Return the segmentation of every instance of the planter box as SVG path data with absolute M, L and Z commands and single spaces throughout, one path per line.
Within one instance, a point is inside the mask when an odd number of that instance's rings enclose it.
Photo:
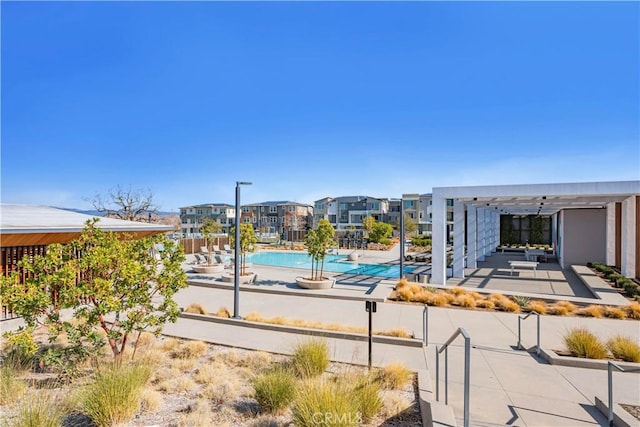
M 247 273 L 249 274 L 239 276 L 239 283 L 242 284 L 247 284 L 252 283 L 255 281 L 255 277 L 256 277 L 255 273 Z M 227 272 L 229 273 L 223 273 L 222 277 L 222 281 L 227 282 L 234 282 L 234 277 L 235 277 L 234 273 L 233 273 Z
M 216 264 L 214 265 L 196 265 L 192 266 L 192 268 L 196 273 L 207 274 L 213 274 L 220 273 L 224 272 L 224 265 L 222 264 Z
M 323 280 L 314 280 L 306 278 L 298 277 L 297 276 L 296 281 L 299 287 L 306 289 L 329 289 L 333 287 L 335 283 L 335 279 L 331 278 L 323 278 Z

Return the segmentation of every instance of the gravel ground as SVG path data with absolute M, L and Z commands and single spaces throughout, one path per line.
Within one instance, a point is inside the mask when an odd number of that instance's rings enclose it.
M 256 373 L 272 364 L 285 362 L 289 357 L 208 344 L 204 345 L 205 350 L 196 357 L 180 358 L 167 356 L 186 347 L 188 341 L 160 338 L 148 347 L 155 351 L 155 357 L 162 361 L 152 375 L 151 384 L 144 392 L 141 409 L 126 426 L 178 426 L 211 427 L 259 426 L 263 427 L 292 426 L 290 409 L 278 416 L 263 414 L 259 405 L 252 395 L 251 379 Z M 400 390 L 383 390 L 383 414 L 364 425 L 368 426 L 422 426 L 415 379 Z M 334 363 L 330 365 L 325 375 L 335 375 L 339 376 L 366 372 L 366 367 Z M 94 426 L 90 419 L 81 413 L 75 413 L 65 419 L 64 426 L 87 427 Z M 15 405 L 0 406 L 0 425 L 13 425 L 12 419 L 19 408 Z M 50 391 L 60 396 L 72 396 L 79 387 L 82 379 L 69 385 L 57 386 Z M 45 374 L 29 374 L 30 380 L 35 383 L 44 378 Z M 29 387 L 26 396 L 34 394 L 34 387 Z

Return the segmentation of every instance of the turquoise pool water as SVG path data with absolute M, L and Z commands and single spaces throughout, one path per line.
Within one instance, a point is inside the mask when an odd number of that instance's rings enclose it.
M 372 264 L 368 264 L 353 262 L 348 262 L 345 255 L 327 255 L 324 264 L 324 270 L 330 272 L 334 272 L 350 274 L 357 274 L 389 278 L 399 278 L 399 266 L 395 265 Z M 306 269 L 311 269 L 311 258 L 308 254 L 304 253 L 264 252 L 257 252 L 247 256 L 247 260 L 255 264 L 295 268 Z M 404 272 L 412 272 L 416 267 L 405 267 Z

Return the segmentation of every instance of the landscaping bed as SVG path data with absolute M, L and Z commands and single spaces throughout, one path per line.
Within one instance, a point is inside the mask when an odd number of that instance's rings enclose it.
M 415 374 L 398 365 L 369 371 L 366 367 L 329 362 L 326 354 L 326 365 L 320 365 L 320 370 L 312 375 L 301 375 L 298 360 L 308 360 L 300 357 L 297 348 L 292 357 L 261 352 L 237 349 L 195 341 L 144 334 L 136 354 L 139 364 L 130 364 L 132 349 L 128 347 L 121 366 L 145 366 L 147 376 L 139 389 L 139 399 L 135 401 L 131 414 L 117 423 L 105 423 L 101 425 L 160 426 L 291 426 L 294 419 L 305 419 L 300 409 L 315 403 L 304 400 L 304 396 L 312 395 L 317 384 L 328 387 L 332 392 L 345 386 L 352 396 L 363 394 L 363 404 L 354 411 L 354 407 L 343 408 L 330 406 L 322 410 L 337 417 L 343 409 L 357 422 L 361 416 L 364 421 L 359 425 L 422 426 L 419 409 Z M 66 382 L 54 380 L 54 376 L 46 368 L 33 369 L 39 363 L 30 363 L 9 381 L 3 368 L 2 395 L 0 402 L 0 425 L 18 425 L 25 411 L 38 412 L 47 422 L 29 425 L 56 425 L 56 420 L 62 420 L 62 425 L 95 426 L 89 411 L 93 387 L 99 376 L 94 365 L 82 366 L 78 376 Z M 263 396 L 273 396 L 272 388 L 264 388 L 265 373 L 284 371 L 291 368 L 291 381 L 297 391 L 285 397 L 282 407 L 265 409 L 270 401 Z M 108 398 L 96 399 L 94 393 L 94 402 L 104 406 L 117 405 Z M 101 372 L 108 372 L 108 363 L 106 358 L 102 363 Z M 352 384 L 362 384 L 364 392 Z M 9 366 L 10 359 L 5 359 L 3 366 Z M 305 393 L 299 393 L 299 387 L 304 387 Z M 352 380 L 350 386 L 345 379 Z

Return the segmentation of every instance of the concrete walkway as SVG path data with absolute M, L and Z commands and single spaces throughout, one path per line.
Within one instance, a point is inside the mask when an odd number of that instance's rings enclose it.
M 429 369 L 431 379 L 435 382 L 435 346 L 445 342 L 458 327 L 464 327 L 472 338 L 470 411 L 471 425 L 565 426 L 607 425 L 606 419 L 594 406 L 596 394 L 606 401 L 607 385 L 607 371 L 550 365 L 530 353 L 516 349 L 518 321 L 518 314 L 430 307 L 429 311 L 428 346 L 422 348 L 373 343 L 373 365 L 382 365 L 398 361 L 415 370 Z M 374 296 L 383 297 L 392 289 L 393 281 L 375 280 L 371 283 L 343 285 L 323 293 L 296 290 L 292 280 L 303 272 L 254 266 L 260 278 L 259 285 L 243 287 L 240 294 L 239 313 L 242 317 L 253 310 L 265 317 L 280 316 L 362 327 L 366 327 L 368 320 L 363 301 Z M 231 346 L 288 354 L 295 343 L 304 339 L 302 335 L 204 322 L 180 318 L 177 323 L 166 325 L 164 332 L 171 335 L 208 341 Z M 549 349 L 563 349 L 563 333 L 575 326 L 586 327 L 605 340 L 615 334 L 629 335 L 640 343 L 640 321 L 543 316 L 541 320 L 542 347 Z M 376 330 L 402 328 L 423 340 L 423 306 L 379 301 L 373 323 Z M 215 282 L 202 277 L 199 285 L 178 292 L 176 299 L 182 308 L 197 302 L 213 313 L 223 306 L 233 312 L 233 292 L 231 286 L 207 287 Z M 463 341 L 459 338 L 449 349 L 449 402 L 461 426 L 463 411 Z M 327 339 L 334 361 L 366 364 L 368 355 L 367 342 L 331 338 Z M 614 394 L 618 403 L 640 403 L 640 374 L 616 373 L 614 377 Z M 529 348 L 535 344 L 535 320 L 531 318 L 523 323 L 523 344 Z

